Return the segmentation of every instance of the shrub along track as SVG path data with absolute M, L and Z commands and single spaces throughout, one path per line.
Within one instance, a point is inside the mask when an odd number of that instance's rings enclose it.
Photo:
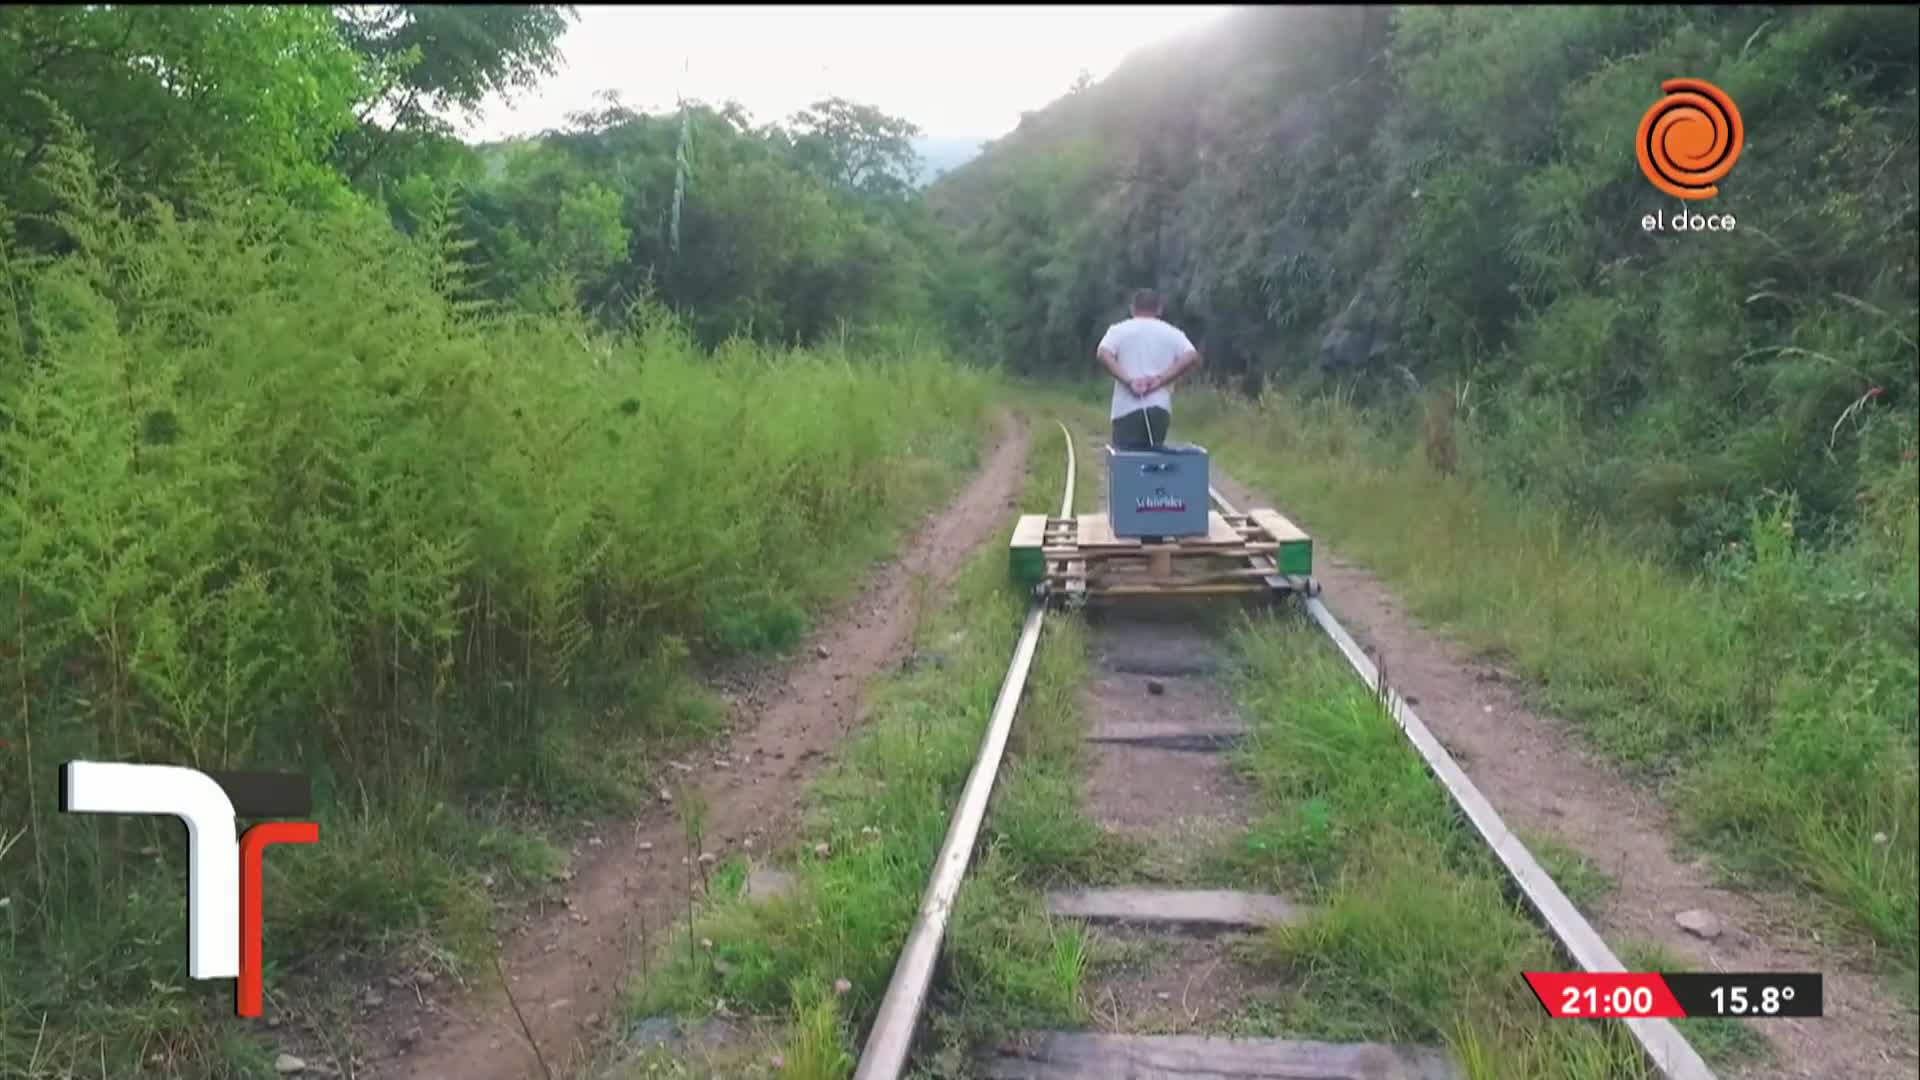
M 1131 1076 L 1230 1076 L 1373 1080 L 1508 1075 L 1520 1060 L 1529 1075 L 1652 1075 L 1674 1080 L 1703 1080 L 1714 1075 L 1672 1023 L 1631 1021 L 1631 1048 L 1618 1025 L 1557 1026 L 1491 1050 L 1444 1024 L 1426 1024 L 1456 1038 L 1455 1054 L 1405 1044 L 1213 1037 L 1241 1026 L 1271 989 L 1218 934 L 1265 930 L 1269 943 L 1303 927 L 1306 946 L 1281 944 L 1311 972 L 1315 942 L 1340 938 L 1341 924 L 1315 926 L 1315 914 L 1286 897 L 1214 889 L 1054 889 L 1045 900 L 1050 916 L 1105 926 L 1107 943 L 1150 958 L 1146 970 L 1102 973 L 1081 991 L 1101 1031 L 1009 1033 L 973 1066 L 994 1080 L 1053 1080 Z M 1250 822 L 1251 793 L 1227 768 L 1218 750 L 1249 733 L 1220 687 L 1218 649 L 1203 629 L 1123 608 L 1092 624 L 1096 672 L 1087 693 L 1092 761 L 1086 802 L 1100 825 L 1144 848 L 1160 847 L 1160 867 L 1183 861 L 1183 853 L 1219 849 Z M 1546 967 L 1622 970 L 1621 964 L 1397 693 L 1387 689 L 1372 662 L 1316 599 L 1303 605 L 1377 694 L 1398 727 L 1363 725 L 1395 733 L 1380 758 L 1413 743 L 1447 797 L 1420 807 L 1432 818 L 1457 808 L 1477 833 L 1481 884 L 1494 883 L 1503 867 L 1575 963 L 1554 965 L 1544 952 L 1502 942 L 1481 982 L 1510 979 L 1512 987 L 1470 989 L 1511 1000 L 1522 979 L 1519 965 L 1500 971 L 1500 961 L 1520 959 Z M 888 1080 L 901 1075 L 930 989 L 934 965 L 1040 633 L 1042 608 L 1037 605 L 1023 633 L 921 909 L 868 1036 L 855 1080 Z M 1449 926 L 1441 922 L 1438 940 L 1419 940 L 1434 925 L 1389 926 L 1411 940 L 1371 946 L 1374 954 L 1398 950 L 1445 971 Z M 1511 915 L 1496 888 L 1474 894 L 1486 911 Z M 1354 1015 L 1331 1029 L 1368 1030 L 1368 1018 Z M 1208 875 L 1191 865 L 1171 871 L 1174 879 Z M 1347 895 L 1343 920 L 1367 902 Z M 1469 921 L 1480 913 L 1461 904 Z
M 521 1080 L 542 1075 L 542 1061 L 555 1077 L 568 1076 L 593 1054 L 619 987 L 636 968 L 634 953 L 664 944 L 686 902 L 686 859 L 779 847 L 800 795 L 865 713 L 859 690 L 871 676 L 898 662 L 914 628 L 918 597 L 943 589 L 969 552 L 990 537 L 1013 508 L 1028 449 L 1025 425 L 1003 414 L 991 453 L 963 491 L 918 529 L 901 557 L 886 565 L 861 592 L 805 643 L 800 658 L 788 671 L 768 673 L 743 707 L 729 742 L 691 756 L 702 763 L 670 786 L 695 795 L 706 806 L 701 850 L 693 850 L 669 787 L 657 809 L 634 821 L 595 828 L 558 907 L 535 912 L 502 947 L 511 1000 L 495 990 L 442 1005 L 431 987 L 382 1013 L 367 1071 L 373 1076 L 441 1080 Z M 521 1020 L 541 1049 L 536 1059 Z

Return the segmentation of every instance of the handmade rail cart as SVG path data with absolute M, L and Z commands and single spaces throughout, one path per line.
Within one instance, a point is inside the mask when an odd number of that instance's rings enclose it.
M 1310 536 L 1271 508 L 1227 513 L 1213 507 L 1205 449 L 1182 445 L 1142 451 L 1106 449 L 1109 512 L 1060 517 L 1021 515 L 1010 544 L 1010 569 L 1016 582 L 1061 602 L 1164 596 L 1316 594 Z

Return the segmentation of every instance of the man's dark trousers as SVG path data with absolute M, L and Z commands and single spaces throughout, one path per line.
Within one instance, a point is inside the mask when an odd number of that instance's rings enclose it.
M 1112 420 L 1111 445 L 1121 450 L 1137 450 L 1158 449 L 1166 443 L 1171 414 L 1166 408 L 1150 407 L 1131 412 Z

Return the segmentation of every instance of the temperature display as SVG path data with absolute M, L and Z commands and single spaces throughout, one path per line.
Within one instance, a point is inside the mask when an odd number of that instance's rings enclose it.
M 1818 1017 L 1823 1012 L 1823 988 L 1821 975 L 1815 973 L 1688 973 L 1663 976 L 1688 1016 L 1763 1018 L 1774 1017 Z
M 1822 976 L 1816 973 L 1550 973 L 1528 972 L 1524 976 L 1550 1015 L 1557 1017 L 1612 1018 L 1650 1018 L 1729 1017 L 1753 1018 L 1822 1016 L 1823 1007 Z

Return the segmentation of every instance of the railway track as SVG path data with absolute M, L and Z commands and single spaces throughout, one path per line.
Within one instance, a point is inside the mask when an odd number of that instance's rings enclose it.
M 1117 1080 L 1124 1077 L 1284 1078 L 1288 1080 L 1440 1080 L 1461 1075 L 1439 1050 L 1381 1044 L 1039 1031 L 1015 1036 L 982 1067 L 992 1080 Z M 854 1080 L 895 1080 L 904 1073 L 928 998 L 953 905 L 965 878 L 1048 612 L 1046 600 L 1038 597 L 1027 614 L 975 762 L 952 817 L 923 899 L 865 1043 Z M 1364 683 L 1373 689 L 1456 809 L 1502 866 L 1511 885 L 1574 966 L 1589 973 L 1627 970 L 1401 696 L 1313 591 L 1295 597 Z M 1191 941 L 1194 932 L 1253 929 L 1297 916 L 1283 898 L 1237 893 L 1141 888 L 1056 893 L 1047 898 L 1053 914 Z M 1100 770 L 1149 770 L 1169 792 L 1228 785 L 1214 750 L 1238 734 L 1216 723 L 1186 726 L 1122 719 L 1097 726 L 1090 737 L 1099 744 Z M 1705 1062 L 1668 1020 L 1622 1020 L 1654 1073 L 1666 1080 L 1714 1080 Z M 1188 660 L 1158 671 L 1156 695 L 1207 694 L 1206 643 L 1175 626 L 1160 624 L 1144 635 L 1154 656 L 1184 655 Z M 1100 681 L 1143 674 L 1141 649 L 1128 644 L 1125 620 L 1102 624 Z M 1062 423 L 1068 461 L 1060 517 L 1073 515 L 1077 468 L 1072 435 Z M 1275 554 L 1247 554 L 1248 572 L 1281 571 Z M 1216 488 L 1209 493 L 1219 514 L 1241 516 Z M 1165 810 L 1146 805 L 1138 810 L 1148 821 Z M 1125 831 L 1126 820 L 1106 822 Z

